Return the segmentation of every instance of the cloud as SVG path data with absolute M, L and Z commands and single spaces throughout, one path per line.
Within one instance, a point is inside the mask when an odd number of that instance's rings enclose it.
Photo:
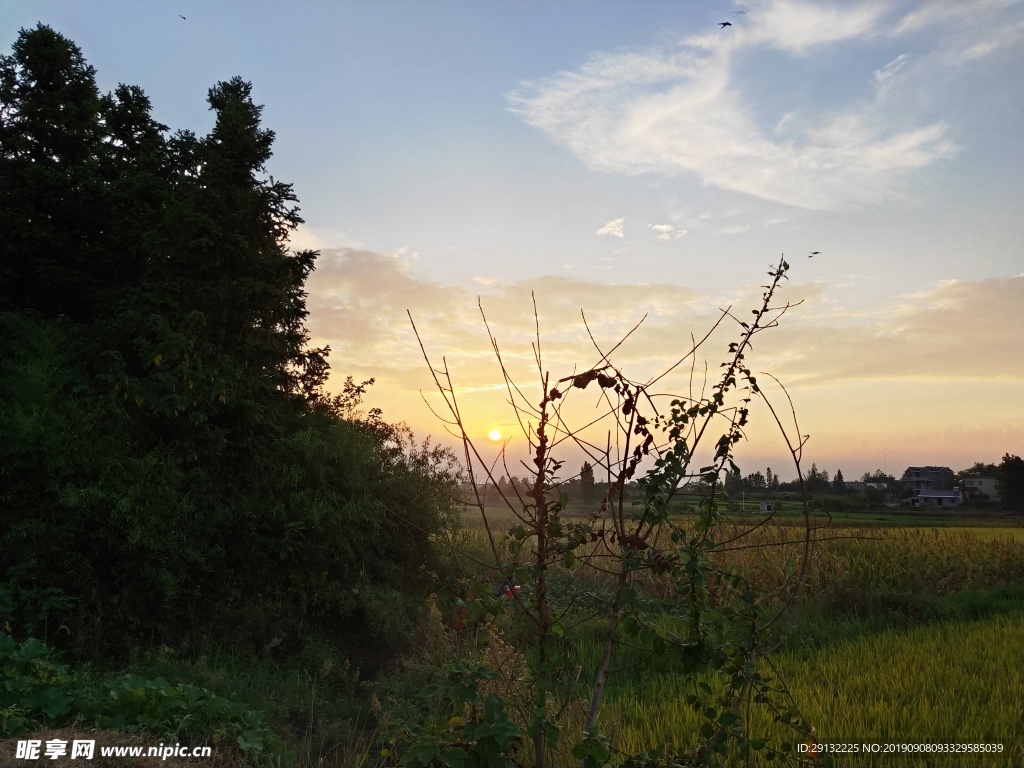
M 739 28 L 739 43 L 743 45 L 760 45 L 797 54 L 805 54 L 818 47 L 876 34 L 885 13 L 884 5 L 874 2 L 857 4 L 853 3 L 801 2 L 790 0 L 775 0 L 757 4 L 757 9 L 747 13 L 748 23 Z
M 410 311 L 435 368 L 447 365 L 471 430 L 483 435 L 496 427 L 512 435 L 517 428 L 477 303 L 478 294 L 508 371 L 532 398 L 537 392 L 537 368 L 534 356 L 535 323 L 539 323 L 543 366 L 555 379 L 596 364 L 601 358 L 589 335 L 606 351 L 646 315 L 646 320 L 613 355 L 624 374 L 640 380 L 663 371 L 687 353 L 693 337 L 701 338 L 728 305 L 739 319 L 760 302 L 760 281 L 734 286 L 729 295 L 710 297 L 683 286 L 664 284 L 613 285 L 561 276 L 504 283 L 447 285 L 416 274 L 398 255 L 351 249 L 325 251 L 308 285 L 309 326 L 316 344 L 331 344 L 335 388 L 347 375 L 378 380 L 366 397 L 367 407 L 382 407 L 387 419 L 408 421 L 418 433 L 442 433 L 443 426 L 425 405 L 420 393 L 437 409 L 440 404 L 406 311 Z M 1024 326 L 1024 275 L 1003 279 L 941 282 L 880 304 L 869 312 L 841 313 L 828 303 L 829 286 L 822 282 L 787 284 L 779 299 L 806 302 L 783 317 L 778 328 L 758 336 L 746 360 L 753 371 L 770 370 L 788 386 L 805 429 L 816 436 L 815 446 L 835 445 L 835 454 L 854 451 L 844 441 L 870 442 L 863 425 L 870 422 L 893 433 L 889 446 L 911 434 L 931 440 L 952 425 L 998 424 L 1009 436 L 1024 432 L 1024 415 L 1017 396 L 1024 384 L 1024 358 L 1011 352 L 1019 346 L 1019 329 Z M 696 371 L 698 389 L 708 359 L 708 376 L 715 377 L 719 360 L 738 329 L 727 319 L 697 356 Z M 658 386 L 661 392 L 686 392 L 690 361 Z M 765 431 L 770 419 L 763 413 L 752 429 Z M 968 406 L 981 397 L 985 407 Z M 573 401 L 590 408 L 592 400 Z
M 938 39 L 929 55 L 929 64 L 935 67 L 956 67 L 1004 52 L 1019 51 L 1024 37 L 1024 20 L 1014 17 L 1015 6 L 1020 5 L 1014 0 L 976 0 L 966 3 L 955 0 L 935 0 L 905 14 L 892 28 L 890 35 L 896 37 L 930 34 Z
M 646 315 L 643 325 L 620 351 L 620 360 L 637 378 L 654 374 L 684 351 L 691 334 L 702 335 L 718 317 L 719 309 L 731 304 L 740 315 L 758 304 L 761 290 L 757 282 L 736 286 L 728 296 L 706 296 L 683 286 L 664 284 L 609 284 L 563 276 L 468 287 L 441 284 L 414 274 L 396 255 L 346 249 L 325 252 L 309 282 L 309 326 L 315 338 L 331 344 L 336 356 L 369 375 L 389 372 L 400 379 L 418 368 L 420 356 L 406 310 L 410 311 L 430 346 L 466 372 L 473 387 L 493 383 L 494 370 L 480 371 L 474 366 L 491 356 L 477 302 L 478 294 L 491 326 L 511 359 L 532 367 L 535 322 L 539 322 L 546 352 L 552 366 L 591 365 L 596 354 L 580 313 L 584 310 L 591 332 L 600 344 L 610 346 Z M 975 281 L 945 281 L 878 306 L 871 311 L 841 314 L 825 303 L 829 287 L 823 282 L 788 285 L 782 298 L 808 302 L 785 317 L 780 328 L 758 338 L 756 363 L 794 383 L 809 385 L 854 380 L 1010 378 L 1024 382 L 1024 358 L 1006 352 L 1019 346 L 1019 329 L 1024 326 L 1024 275 L 1010 278 Z
M 905 54 L 900 54 L 898 57 L 879 69 L 874 71 L 874 78 L 877 83 L 881 84 L 890 79 L 906 65 L 909 57 Z
M 319 250 L 330 247 L 362 248 L 362 244 L 358 242 L 352 237 L 350 232 L 336 229 L 314 228 L 304 223 L 291 233 L 288 244 L 289 248 L 294 251 L 311 250 Z
M 624 218 L 620 218 L 609 221 L 605 224 L 594 233 L 603 236 L 611 236 L 620 238 L 624 238 Z
M 793 322 L 783 348 L 778 335 L 766 345 L 767 362 L 770 369 L 804 385 L 827 385 L 841 381 L 898 380 L 981 381 L 1013 380 L 1024 384 L 1024 357 L 1006 353 L 1019 345 L 1019 329 L 1024 326 L 1024 276 L 976 281 L 943 281 L 922 291 L 907 294 L 868 313 L 862 311 L 847 318 L 833 317 L 807 323 Z
M 844 87 L 832 88 L 825 98 L 810 96 L 802 103 L 786 104 L 782 114 L 760 114 L 754 106 L 765 94 L 748 88 L 745 73 L 755 66 L 778 67 L 782 53 L 786 77 L 807 78 L 804 91 L 812 92 L 808 63 L 795 60 L 815 56 L 825 66 L 837 45 L 853 51 L 897 34 L 890 26 L 897 21 L 905 36 L 932 24 L 978 55 L 1020 36 L 1018 25 L 1009 24 L 999 34 L 985 31 L 986 5 L 965 32 L 956 28 L 976 5 L 960 3 L 961 10 L 929 11 L 930 3 L 922 6 L 919 20 L 892 18 L 892 5 L 876 2 L 826 4 L 774 0 L 753 4 L 728 32 L 716 30 L 687 37 L 671 48 L 596 54 L 580 68 L 522 84 L 507 96 L 511 110 L 596 171 L 625 174 L 694 175 L 707 185 L 797 207 L 815 210 L 838 210 L 855 205 L 878 205 L 900 195 L 913 172 L 952 156 L 957 150 L 945 120 L 917 118 L 900 100 L 887 98 L 887 88 L 899 75 L 910 89 L 935 79 L 938 55 L 923 55 L 918 66 L 910 67 L 907 53 L 883 65 L 865 63 L 863 71 L 850 70 L 851 88 L 873 74 L 879 89 L 840 100 Z M 945 49 L 944 39 L 931 29 L 924 44 Z
M 721 235 L 733 235 L 745 233 L 752 228 L 748 225 L 744 225 L 739 224 L 735 225 L 732 225 L 718 229 L 716 232 Z
M 688 229 L 680 229 L 670 224 L 657 224 L 650 225 L 656 239 L 663 242 L 682 238 L 688 233 Z
M 501 380 L 478 307 L 478 297 L 510 371 L 517 380 L 528 385 L 536 380 L 534 349 L 536 326 L 539 322 L 545 368 L 560 376 L 596 364 L 601 357 L 593 343 L 610 350 L 638 323 L 644 322 L 615 356 L 626 375 L 642 379 L 661 372 L 687 352 L 693 335 L 703 337 L 728 301 L 706 296 L 684 286 L 665 284 L 611 284 L 565 276 L 551 276 L 499 284 L 444 285 L 417 275 L 395 255 L 349 249 L 325 252 L 308 284 L 309 326 L 315 345 L 330 344 L 336 377 L 377 378 L 373 404 L 383 406 L 392 419 L 417 407 L 420 391 L 431 392 L 434 388 L 409 321 L 408 309 L 435 363 L 444 355 L 457 386 L 479 392 Z M 761 290 L 754 284 L 735 298 L 747 304 L 755 301 Z

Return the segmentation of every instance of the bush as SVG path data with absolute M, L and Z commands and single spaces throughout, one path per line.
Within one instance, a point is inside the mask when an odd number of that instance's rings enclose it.
M 223 641 L 255 652 L 299 650 L 307 633 L 326 632 L 354 644 L 395 649 L 405 641 L 424 597 L 444 566 L 433 536 L 458 524 L 452 492 L 455 470 L 443 451 L 413 444 L 409 433 L 380 421 L 347 420 L 325 407 L 298 408 L 286 401 L 271 404 L 235 443 L 193 456 L 179 444 L 148 444 L 134 434 L 136 414 L 112 396 L 104 395 L 88 377 L 90 350 L 85 331 L 66 320 L 9 314 L 1 316 L 6 359 L 0 373 L 0 394 L 7 404 L 0 420 L 0 459 L 6 475 L 0 495 L 0 622 L 66 645 L 78 659 L 125 655 L 133 644 Z
M 0 738 L 16 736 L 39 726 L 57 727 L 75 722 L 125 732 L 143 731 L 156 736 L 226 744 L 253 759 L 280 749 L 280 741 L 264 725 L 262 715 L 196 686 L 182 683 L 173 684 L 162 678 L 147 679 L 127 674 L 100 681 L 93 680 L 84 672 L 73 673 L 46 644 L 33 637 L 19 643 L 8 634 L 0 633 L 0 670 L 4 671 L 0 685 Z

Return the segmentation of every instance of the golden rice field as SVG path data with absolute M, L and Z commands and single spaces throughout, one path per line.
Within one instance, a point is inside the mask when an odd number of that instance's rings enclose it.
M 902 530 L 919 532 L 934 533 L 941 535 L 967 535 L 983 539 L 1009 539 L 1024 543 L 1024 527 L 1011 528 L 995 527 L 970 527 L 929 528 L 921 528 L 909 527 Z
M 1024 764 L 1024 612 L 968 624 L 950 623 L 875 634 L 838 646 L 807 652 L 781 652 L 771 659 L 802 714 L 816 730 L 818 742 L 899 744 L 906 743 L 1002 743 L 1003 754 L 965 759 L 962 764 L 976 766 Z M 661 675 L 657 680 L 643 679 L 612 687 L 607 712 L 619 748 L 629 753 L 654 744 L 670 749 L 693 748 L 700 719 L 684 702 L 697 681 L 683 676 Z M 957 765 L 933 756 L 909 756 L 896 760 L 892 755 L 860 755 L 835 762 L 839 765 L 878 766 L 904 765 L 908 766 Z M 752 712 L 751 730 L 762 733 L 771 720 L 764 710 Z M 711 676 L 703 680 L 715 685 Z
M 913 527 L 825 528 L 814 532 L 815 539 L 804 567 L 803 527 L 788 525 L 765 525 L 744 536 L 750 526 L 725 522 L 717 533 L 719 541 L 736 540 L 712 558 L 712 563 L 724 571 L 743 574 L 755 591 L 772 593 L 802 571 L 805 593 L 820 595 L 829 594 L 848 603 L 853 610 L 882 595 L 949 594 L 963 589 L 1024 580 L 1024 528 L 917 528 Z M 489 511 L 490 530 L 499 536 L 516 521 L 508 510 Z M 674 585 L 648 577 L 644 582 L 650 594 L 668 598 L 674 597 Z M 464 531 L 469 541 L 482 548 L 485 534 L 477 512 L 477 526 Z
M 958 592 L 1008 586 L 1018 591 L 1024 583 L 1024 528 L 968 527 L 826 528 L 817 532 L 804 573 L 803 600 L 826 608 L 817 617 L 837 613 L 852 617 L 872 617 L 872 628 L 847 641 L 832 641 L 814 649 L 782 650 L 763 662 L 762 673 L 783 682 L 820 743 L 886 744 L 1003 744 L 1003 753 L 945 758 L 935 755 L 856 754 L 832 758 L 836 766 L 1024 766 L 1024 604 L 975 621 L 945 621 L 915 625 L 913 619 L 877 632 L 887 610 L 922 596 L 948 604 Z M 611 678 L 601 727 L 614 737 L 616 747 L 628 754 L 659 746 L 670 751 L 694 749 L 701 720 L 685 701 L 700 680 L 716 688 L 714 677 L 690 677 L 659 664 L 629 668 Z M 772 594 L 800 571 L 804 549 L 798 542 L 804 531 L 798 526 L 765 526 L 736 542 L 748 548 L 718 552 L 711 562 L 724 571 L 742 573 L 757 594 Z M 594 669 L 601 650 L 595 637 L 576 638 L 573 654 L 582 669 Z M 671 600 L 676 586 L 649 576 L 642 580 L 648 594 Z M 772 724 L 768 712 L 754 708 L 749 723 L 753 733 L 762 733 Z M 747 529 L 728 522 L 717 531 L 718 541 L 733 539 Z M 503 532 L 513 522 L 510 513 L 491 515 L 492 531 Z M 730 587 L 711 581 L 716 598 L 728 601 Z M 470 543 L 483 544 L 482 526 L 467 530 Z M 600 583 L 604 577 L 575 572 L 576 576 Z M 629 666 L 629 652 L 619 662 Z

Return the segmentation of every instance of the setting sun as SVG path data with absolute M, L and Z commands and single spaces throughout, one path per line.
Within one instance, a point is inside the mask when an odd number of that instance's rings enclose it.
M 493 441 L 500 441 L 502 437 L 501 433 L 497 429 L 491 430 L 488 434 L 488 438 Z

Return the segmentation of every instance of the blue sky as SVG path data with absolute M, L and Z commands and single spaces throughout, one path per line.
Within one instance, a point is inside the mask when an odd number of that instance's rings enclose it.
M 140 85 L 153 100 L 155 117 L 173 128 L 205 132 L 212 123 L 204 97 L 211 84 L 238 74 L 249 80 L 277 139 L 270 174 L 294 183 L 306 222 L 294 244 L 322 249 L 320 268 L 310 283 L 310 326 L 317 340 L 332 343 L 336 373 L 378 377 L 371 400 L 421 433 L 440 431 L 418 396 L 430 383 L 404 313 L 411 308 L 429 345 L 463 378 L 473 431 L 510 430 L 475 308 L 480 294 L 511 358 L 528 366 L 529 290 L 534 290 L 552 336 L 550 366 L 590 365 L 579 309 L 611 339 L 648 313 L 647 328 L 622 360 L 625 373 L 640 376 L 673 359 L 691 331 L 700 334 L 720 306 L 754 299 L 768 264 L 785 251 L 795 265 L 784 298 L 803 302 L 757 350 L 760 364 L 788 383 L 811 440 L 806 458 L 851 477 L 885 463 L 891 472 L 912 464 L 964 465 L 1024 451 L 1024 334 L 1024 5 L 1019 2 L 658 2 L 62 2 L 1 0 L 0 41 L 8 51 L 20 27 L 48 24 L 78 43 L 106 92 L 120 81 Z M 740 451 L 750 470 L 780 459 L 778 441 L 755 429 Z

